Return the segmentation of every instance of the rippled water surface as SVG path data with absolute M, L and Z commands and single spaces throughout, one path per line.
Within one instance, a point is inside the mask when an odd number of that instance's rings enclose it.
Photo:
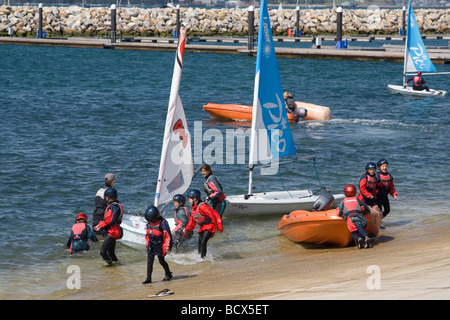
M 118 178 L 116 183 L 120 200 L 127 211 L 141 212 L 153 201 L 175 52 L 129 51 L 52 47 L 14 46 L 4 45 L 0 47 L 0 61 L 2 92 L 0 96 L 0 190 L 1 198 L 0 225 L 0 298 L 15 298 L 49 296 L 65 289 L 67 266 L 77 259 L 77 264 L 100 265 L 99 244 L 94 244 L 92 250 L 79 257 L 71 257 L 65 247 L 75 215 L 84 211 L 91 219 L 94 206 L 94 196 L 106 172 L 114 172 Z M 290 125 L 298 151 L 301 155 L 316 154 L 316 166 L 320 183 L 337 194 L 346 183 L 356 183 L 366 163 L 385 157 L 389 160 L 399 197 L 385 223 L 397 228 L 424 223 L 446 217 L 449 177 L 447 170 L 450 156 L 450 106 L 448 97 L 415 98 L 388 93 L 387 84 L 401 84 L 403 65 L 398 63 L 291 59 L 278 59 L 283 89 L 292 92 L 296 100 L 328 106 L 332 109 L 332 121 L 306 122 Z M 227 129 L 249 129 L 246 123 L 213 121 L 201 108 L 207 102 L 252 104 L 253 95 L 255 57 L 186 52 L 180 92 L 190 127 L 201 124 L 203 132 L 216 128 L 225 135 Z M 248 255 L 259 255 L 278 242 L 276 226 L 279 216 L 260 219 L 225 219 L 225 232 L 210 242 L 209 259 L 237 258 Z M 313 161 L 305 161 L 281 167 L 279 175 L 262 178 L 257 185 L 258 191 L 290 189 L 319 188 L 319 183 Z M 229 164 L 213 164 L 214 171 L 219 176 L 227 194 L 246 193 L 248 176 L 245 164 Z M 145 261 L 145 251 L 118 244 L 118 256 L 128 263 Z M 172 263 L 196 263 L 194 238 L 186 253 L 169 257 Z M 449 75 L 426 76 L 427 84 L 436 89 L 449 89 Z M 193 186 L 202 187 L 203 177 L 195 177 Z M 450 71 L 450 65 L 436 65 L 438 71 Z M 204 135 L 202 149 L 212 144 Z

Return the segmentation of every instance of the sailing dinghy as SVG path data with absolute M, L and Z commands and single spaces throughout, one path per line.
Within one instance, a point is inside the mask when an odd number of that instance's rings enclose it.
M 279 72 L 272 35 L 266 0 L 262 0 L 261 4 L 256 67 L 252 115 L 252 122 L 250 142 L 249 167 L 249 176 L 248 195 L 230 195 L 226 197 L 227 205 L 225 211 L 225 216 L 238 215 L 286 214 L 294 210 L 310 210 L 314 205 L 321 195 L 310 190 L 279 191 L 258 193 L 252 193 L 252 176 L 254 168 L 264 166 L 266 170 L 278 170 L 281 157 L 295 157 L 297 151 L 293 139 L 285 107 Z M 344 194 L 334 196 L 335 200 L 344 199 Z
M 411 5 L 411 1 L 409 1 L 408 16 L 405 49 L 404 61 L 403 82 L 402 86 L 389 84 L 388 87 L 392 93 L 399 93 L 418 96 L 444 96 L 448 93 L 443 90 L 428 89 L 431 91 L 421 90 L 415 90 L 411 87 L 406 86 L 406 75 L 416 75 L 419 70 L 425 75 L 429 75 L 438 74 L 431 60 L 428 55 L 426 48 L 423 42 L 415 16 Z
M 183 107 L 179 95 L 179 91 L 186 36 L 185 28 L 181 28 L 179 41 L 176 55 L 173 75 L 164 135 L 154 205 L 155 206 L 169 202 L 175 194 L 183 194 L 188 188 L 194 175 L 191 146 L 191 139 L 187 124 Z M 147 222 L 142 215 L 124 214 L 123 220 L 121 226 L 123 229 L 123 237 L 121 240 L 127 244 L 132 244 L 145 245 L 145 235 Z M 168 218 L 170 228 L 174 229 L 174 218 Z

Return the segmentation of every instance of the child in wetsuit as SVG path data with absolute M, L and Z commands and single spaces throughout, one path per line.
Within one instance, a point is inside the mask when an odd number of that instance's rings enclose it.
M 378 182 L 377 185 L 377 203 L 379 207 L 383 214 L 383 218 L 389 214 L 390 210 L 390 203 L 388 197 L 389 193 L 396 201 L 398 199 L 392 175 L 388 171 L 388 161 L 384 159 L 378 160 L 377 166 L 379 170 L 376 174 Z
M 356 193 L 356 188 L 353 184 L 349 184 L 344 187 L 344 193 L 346 197 L 340 204 L 338 208 L 336 208 L 338 215 L 347 220 L 347 226 L 359 248 L 371 248 L 372 239 L 370 239 L 365 229 L 367 225 L 367 221 L 362 214 L 366 213 L 370 213 L 370 209 L 364 202 L 360 200 L 355 197 Z
M 141 283 L 144 284 L 152 283 L 151 276 L 152 278 L 153 265 L 155 256 L 158 256 L 158 259 L 165 272 L 165 277 L 162 281 L 169 281 L 173 277 L 169 267 L 164 257 L 171 249 L 173 244 L 172 235 L 167 220 L 160 216 L 159 210 L 154 206 L 150 206 L 145 210 L 144 216 L 147 221 L 146 242 L 148 256 L 147 263 L 147 275 L 146 280 Z
M 192 230 L 189 234 L 184 234 L 183 230 L 187 225 L 189 221 L 191 215 L 188 209 L 185 205 L 186 199 L 182 194 L 176 194 L 173 198 L 173 203 L 175 208 L 174 217 L 175 223 L 175 227 L 172 232 L 174 244 L 174 248 L 179 248 L 183 242 L 187 239 L 191 238 L 193 233 Z
M 81 213 L 76 216 L 75 223 L 72 228 L 70 237 L 67 243 L 67 247 L 69 248 L 71 254 L 76 253 L 82 251 L 87 251 L 91 248 L 88 242 L 89 239 L 94 242 L 98 241 L 93 230 L 90 225 L 87 225 L 88 218 L 86 214 Z

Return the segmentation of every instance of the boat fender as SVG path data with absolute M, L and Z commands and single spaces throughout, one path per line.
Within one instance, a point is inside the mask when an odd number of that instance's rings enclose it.
M 334 197 L 331 193 L 327 191 L 318 198 L 315 202 L 313 206 L 312 211 L 325 211 L 330 209 L 334 202 Z

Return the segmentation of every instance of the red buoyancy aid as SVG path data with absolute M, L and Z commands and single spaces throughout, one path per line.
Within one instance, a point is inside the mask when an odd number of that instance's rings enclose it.
M 163 232 L 160 225 L 161 225 L 162 219 L 158 219 L 157 221 L 153 221 L 148 223 L 147 225 L 146 234 L 147 239 L 152 240 L 160 241 L 162 242 L 164 238 L 163 233 Z
M 113 202 L 108 205 L 105 211 L 104 221 L 100 221 L 99 225 L 101 228 L 108 227 L 108 235 L 109 235 L 116 239 L 120 239 L 122 236 L 122 229 L 119 225 L 122 223 L 123 213 L 123 206 L 117 202 Z M 120 207 L 118 211 L 114 207 L 114 212 L 111 208 L 112 205 Z
M 82 240 L 87 241 L 88 239 L 86 227 L 86 224 L 84 223 L 77 223 L 72 226 L 73 235 L 73 240 Z
M 359 200 L 364 200 L 369 199 L 370 195 L 373 195 L 375 198 L 377 194 L 377 184 L 378 182 L 377 175 L 372 176 L 367 173 L 363 173 L 360 178 L 360 185 L 359 183 L 360 192 L 358 196 Z
M 218 213 L 213 209 L 206 204 L 201 203 L 192 207 L 192 212 L 191 217 L 188 224 L 185 229 L 187 233 L 188 232 L 192 231 L 197 223 L 199 225 L 199 229 L 198 234 L 206 230 L 210 232 L 214 235 L 216 228 L 219 232 L 223 232 L 222 220 Z
M 395 193 L 395 189 L 392 191 L 394 183 L 393 184 L 393 179 L 392 175 L 387 172 L 385 173 L 381 172 L 377 172 L 376 174 L 378 179 L 378 185 L 377 183 L 378 192 L 380 196 L 385 196 L 392 192 L 393 193 Z
M 413 85 L 417 87 L 420 87 L 423 83 L 424 85 L 424 80 L 419 76 L 414 76 L 413 81 Z
M 344 199 L 342 217 L 345 218 L 356 215 L 357 214 L 362 214 L 361 206 L 360 206 L 357 198 L 355 197 L 349 197 Z

